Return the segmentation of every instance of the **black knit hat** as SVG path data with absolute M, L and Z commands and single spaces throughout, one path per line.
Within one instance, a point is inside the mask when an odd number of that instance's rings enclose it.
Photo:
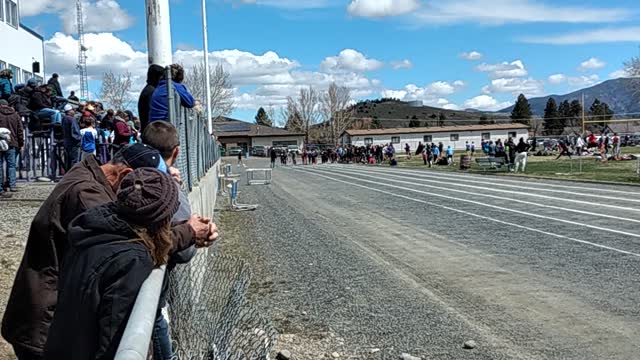
M 167 224 L 178 210 L 179 205 L 177 185 L 170 176 L 156 169 L 150 168 L 141 168 L 135 170 L 124 178 L 119 189 L 116 202 L 119 215 L 129 223 L 147 228 L 153 231 L 158 229 Z

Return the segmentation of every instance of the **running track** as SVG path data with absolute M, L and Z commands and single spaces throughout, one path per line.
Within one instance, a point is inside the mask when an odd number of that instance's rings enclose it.
M 385 332 L 386 322 L 361 319 L 357 329 L 372 337 L 385 333 L 387 346 L 396 348 L 409 339 L 417 346 L 412 350 L 427 358 L 618 359 L 636 359 L 640 324 L 640 188 L 452 173 L 409 169 L 352 165 L 320 165 L 276 169 L 268 199 L 256 191 L 257 200 L 267 205 L 286 202 L 310 222 L 306 231 L 330 232 L 346 244 L 344 249 L 311 243 L 313 253 L 326 252 L 328 256 L 348 253 L 354 264 L 367 264 L 370 275 L 357 274 L 358 278 L 377 290 L 367 297 L 369 302 L 387 302 L 390 317 L 412 324 L 412 333 Z M 453 350 L 464 337 L 474 337 L 481 345 L 476 352 L 460 352 L 445 350 L 449 344 Z M 391 278 L 398 298 L 413 297 L 416 304 L 394 304 L 393 296 L 380 294 Z M 345 279 L 355 275 L 352 269 L 334 268 Z M 313 236 L 302 233 L 297 237 Z

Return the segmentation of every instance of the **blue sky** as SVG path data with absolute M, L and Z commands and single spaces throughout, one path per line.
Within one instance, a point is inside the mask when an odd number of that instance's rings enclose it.
M 222 64 L 230 73 L 236 97 L 234 116 L 252 121 L 258 106 L 280 106 L 302 86 L 313 86 L 322 91 L 331 82 L 349 86 L 355 99 L 390 96 L 408 100 L 422 100 L 425 104 L 454 109 L 473 108 L 493 111 L 510 104 L 521 91 L 529 96 L 563 93 L 623 75 L 621 62 L 639 53 L 640 35 L 640 4 L 635 0 L 584 1 L 562 0 L 293 0 L 210 0 L 208 4 L 211 60 Z M 89 31 L 89 70 L 92 92 L 98 93 L 100 74 L 108 69 L 118 72 L 131 71 L 136 77 L 136 90 L 143 86 L 146 63 L 146 39 L 143 1 L 89 0 L 85 3 L 86 26 Z M 74 68 L 76 56 L 73 6 L 66 0 L 22 0 L 22 22 L 40 31 L 47 40 L 47 72 L 60 72 L 67 90 L 78 88 Z M 193 0 L 171 0 L 172 31 L 175 60 L 190 65 L 200 61 L 202 44 L 200 2 Z

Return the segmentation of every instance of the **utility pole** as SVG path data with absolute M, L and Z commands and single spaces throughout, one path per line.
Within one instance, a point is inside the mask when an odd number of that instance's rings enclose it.
M 146 12 L 147 34 L 147 38 L 149 58 L 149 64 L 155 64 L 165 66 L 172 64 L 172 49 L 171 34 L 170 19 L 169 0 L 145 0 Z
M 206 4 L 206 0 L 202 0 L 202 16 L 203 38 L 204 63 L 205 69 L 205 80 L 206 100 L 207 118 L 207 122 L 209 134 L 213 135 L 213 124 L 211 104 L 210 71 L 208 53 L 208 32 L 207 19 Z

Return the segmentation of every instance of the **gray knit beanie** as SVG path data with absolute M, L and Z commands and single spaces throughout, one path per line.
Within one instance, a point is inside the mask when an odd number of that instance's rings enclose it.
M 153 168 L 140 168 L 135 170 L 124 178 L 119 189 L 116 202 L 119 215 L 126 221 L 132 224 L 144 227 L 154 231 L 160 228 L 168 223 L 179 208 L 178 189 L 173 179 L 168 175 Z

